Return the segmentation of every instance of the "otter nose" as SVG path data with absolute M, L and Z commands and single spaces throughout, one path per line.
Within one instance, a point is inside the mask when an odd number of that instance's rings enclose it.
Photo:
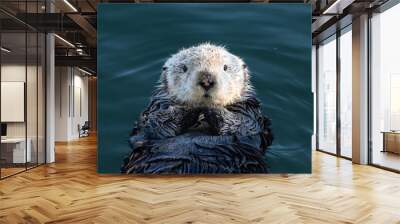
M 203 89 L 207 91 L 213 87 L 215 83 L 214 77 L 208 72 L 201 72 L 199 75 L 199 83 L 198 83 Z
M 203 89 L 207 91 L 213 87 L 214 85 L 214 81 L 210 80 L 202 80 L 200 83 L 200 85 Z

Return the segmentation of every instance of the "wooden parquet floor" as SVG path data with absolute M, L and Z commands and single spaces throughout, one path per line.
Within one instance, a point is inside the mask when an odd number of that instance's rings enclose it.
M 90 137 L 82 140 L 65 144 L 57 144 L 56 163 L 40 167 L 7 179 L 0 181 L 0 223 L 144 223 L 211 223 L 215 224 L 226 223 L 368 223 L 375 224 L 400 223 L 400 175 L 368 166 L 352 165 L 351 162 L 318 152 L 313 152 L 313 175 L 256 175 L 224 176 L 192 176 L 188 177 L 164 176 L 147 176 L 102 175 L 96 174 L 96 138 Z

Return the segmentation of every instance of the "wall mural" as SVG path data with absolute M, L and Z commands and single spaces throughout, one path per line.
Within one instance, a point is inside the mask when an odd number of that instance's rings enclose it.
M 311 173 L 311 147 L 313 100 L 311 89 L 311 9 L 308 5 L 266 4 L 100 4 L 98 15 L 98 47 L 98 172 L 104 173 L 147 174 L 202 174 L 233 173 Z

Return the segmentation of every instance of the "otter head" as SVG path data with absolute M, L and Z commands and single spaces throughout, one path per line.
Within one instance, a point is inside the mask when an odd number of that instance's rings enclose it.
M 224 106 L 241 100 L 245 92 L 251 88 L 248 79 L 248 72 L 247 67 L 241 58 L 230 53 L 223 47 L 207 43 L 181 50 L 169 58 L 164 65 L 161 78 L 162 84 L 168 92 L 171 97 L 179 103 L 195 106 Z

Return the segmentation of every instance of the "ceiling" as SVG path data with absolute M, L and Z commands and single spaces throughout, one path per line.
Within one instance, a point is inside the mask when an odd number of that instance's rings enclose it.
M 133 3 L 189 2 L 177 0 L 173 1 L 169 0 L 157 0 L 153 1 L 147 0 L 47 0 L 47 5 L 45 0 L 1 0 L 0 5 L 0 19 L 3 32 L 8 32 L 15 33 L 30 27 L 35 30 L 41 32 L 55 32 L 60 38 L 56 37 L 56 65 L 63 65 L 80 66 L 96 72 L 96 65 L 97 13 L 96 8 L 99 3 Z M 237 2 L 280 3 L 308 3 L 312 5 L 313 13 L 312 25 L 313 39 L 316 40 L 326 32 L 339 20 L 349 15 L 353 15 L 384 3 L 387 0 L 269 0 L 265 1 L 259 0 L 232 0 L 228 1 L 220 0 L 215 1 L 209 0 L 201 0 L 195 2 Z

